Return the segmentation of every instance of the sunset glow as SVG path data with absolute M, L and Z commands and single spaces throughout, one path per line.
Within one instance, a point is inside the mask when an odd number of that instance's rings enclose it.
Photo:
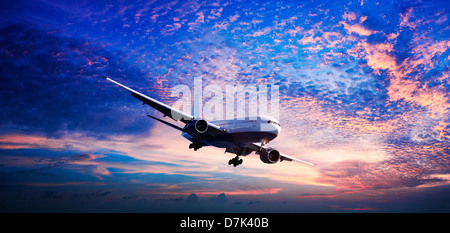
M 0 212 L 387 212 L 450 212 L 450 194 L 450 45 L 449 2 L 440 1 L 258 1 L 250 4 L 244 1 L 137 1 L 133 2 L 51 1 L 1 2 L 0 39 L 1 98 L 0 129 Z M 220 148 L 204 147 L 197 151 L 188 149 L 189 142 L 176 130 L 151 119 L 147 115 L 163 116 L 116 86 L 101 78 L 106 75 L 170 106 L 180 98 L 171 96 L 173 88 L 179 84 L 194 89 L 194 79 L 201 80 L 202 86 L 215 85 L 223 90 L 228 86 L 278 85 L 279 89 L 279 120 L 282 127 L 281 134 L 269 144 L 286 154 L 317 164 L 313 167 L 297 163 L 282 162 L 271 165 L 262 163 L 258 155 L 247 155 L 239 168 L 227 164 L 232 155 Z

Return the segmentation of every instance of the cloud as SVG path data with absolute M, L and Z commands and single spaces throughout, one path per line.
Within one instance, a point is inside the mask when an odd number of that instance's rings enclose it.
M 400 14 L 400 20 L 401 18 L 400 27 L 409 27 L 414 29 L 417 26 L 409 22 L 412 12 L 414 8 L 413 7 L 409 7 L 405 12 Z
M 55 199 L 59 198 L 57 194 L 57 192 L 51 191 L 46 191 L 41 197 L 41 198 L 46 199 L 51 198 Z
M 445 85 L 439 81 L 435 82 L 435 85 L 430 85 L 422 80 L 421 76 L 428 76 L 434 72 L 441 72 L 439 71 L 432 71 L 437 67 L 436 63 L 440 63 L 445 58 L 441 55 L 448 50 L 449 44 L 447 40 L 437 41 L 430 38 L 428 32 L 413 35 L 413 38 L 407 38 L 408 47 L 404 48 L 398 46 L 405 43 L 406 37 L 401 36 L 406 32 L 401 32 L 394 33 L 387 36 L 388 41 L 383 39 L 376 41 L 362 40 L 357 42 L 355 46 L 346 51 L 352 56 L 365 61 L 369 67 L 373 69 L 375 73 L 380 75 L 384 72 L 387 72 L 389 79 L 389 84 L 386 88 L 390 101 L 404 101 L 412 105 L 415 111 L 423 112 L 423 108 L 426 109 L 423 114 L 423 118 L 417 121 L 413 120 L 420 128 L 427 127 L 423 124 L 435 125 L 430 128 L 439 129 L 439 132 L 431 133 L 433 139 L 443 140 L 447 137 L 442 130 L 442 125 L 445 128 L 448 123 L 444 116 L 447 114 L 449 101 Z M 413 8 L 409 8 L 402 16 L 402 21 L 404 25 L 411 14 Z M 434 80 L 439 79 L 440 75 L 432 75 Z M 406 49 L 410 55 L 403 59 L 406 53 Z M 403 51 L 401 52 L 397 51 L 400 47 Z M 407 116 L 408 112 L 402 112 Z M 411 138 L 416 139 L 417 135 Z
M 186 201 L 191 202 L 198 202 L 199 199 L 197 195 L 193 193 L 191 194 L 187 197 Z
M 173 35 L 176 31 L 182 27 L 182 24 L 178 23 L 174 23 L 170 25 L 166 25 L 161 31 L 161 35 L 162 34 L 167 36 L 168 35 Z
M 221 193 L 215 198 L 211 199 L 212 202 L 224 204 L 228 202 L 228 198 L 226 197 L 225 193 Z
M 252 37 L 253 35 L 253 37 L 257 37 L 269 34 L 272 30 L 270 27 L 266 27 L 253 33 Z
M 239 14 L 235 14 L 237 15 L 233 15 L 229 17 L 229 21 L 233 23 L 237 21 L 240 16 Z
M 96 192 L 86 193 L 77 193 L 72 195 L 72 197 L 77 198 L 105 198 L 111 194 L 111 191 L 94 191 Z
M 0 65 L 4 77 L 1 91 L 2 95 L 1 102 L 3 109 L 0 115 L 2 129 L 15 128 L 23 131 L 40 132 L 45 131 L 48 136 L 58 137 L 62 131 L 79 129 L 92 132 L 99 135 L 103 132 L 113 133 L 114 129 L 127 128 L 135 133 L 146 122 L 128 121 L 120 121 L 121 117 L 112 117 L 113 114 L 119 116 L 123 114 L 127 115 L 139 109 L 124 108 L 121 99 L 112 97 L 123 93 L 105 89 L 106 84 L 102 82 L 101 75 L 110 75 L 114 77 L 127 76 L 142 76 L 140 72 L 127 67 L 111 52 L 107 50 L 100 44 L 91 44 L 87 41 L 61 36 L 23 25 L 12 25 L 0 29 L 4 38 L 1 42 Z M 114 104 L 115 100 L 119 101 Z
M 348 32 L 350 34 L 354 33 L 359 35 L 362 36 L 369 36 L 375 33 L 377 33 L 377 31 L 370 30 L 358 24 L 347 24 L 346 22 L 342 22 L 342 23 L 344 26 L 344 27 Z
M 1 169 L 7 183 L 40 189 L 34 199 L 49 191 L 47 201 L 54 200 L 50 196 L 66 197 L 74 193 L 92 194 L 92 198 L 107 192 L 105 200 L 119 197 L 122 201 L 159 210 L 177 210 L 177 206 L 159 206 L 152 200 L 169 195 L 173 203 L 194 193 L 202 204 L 208 203 L 210 207 L 226 200 L 230 203 L 248 203 L 248 209 L 260 200 L 300 197 L 295 203 L 313 202 L 327 205 L 326 209 L 351 211 L 384 210 L 381 202 L 363 205 L 355 201 L 389 197 L 388 193 L 401 192 L 401 196 L 408 192 L 442 187 L 448 184 L 449 96 L 448 47 L 448 15 L 439 2 L 418 2 L 382 3 L 361 1 L 355 4 L 305 2 L 300 4 L 261 2 L 250 5 L 232 3 L 164 2 L 149 1 L 135 4 L 116 3 L 104 5 L 86 2 L 74 4 L 49 3 L 41 4 L 40 12 L 21 3 L 3 8 L 0 42 L 0 68 L 2 72 L 0 128 Z M 203 148 L 196 152 L 188 149 L 188 143 L 175 131 L 159 126 L 145 116 L 151 110 L 125 92 L 98 79 L 105 74 L 169 104 L 176 99 L 169 97 L 171 88 L 179 84 L 191 84 L 193 77 L 202 77 L 205 84 L 234 85 L 280 84 L 283 133 L 270 144 L 284 153 L 316 163 L 316 168 L 287 162 L 265 165 L 254 154 L 244 158 L 244 165 L 235 169 L 226 163 L 233 156 L 217 148 Z M 108 186 L 107 191 L 66 191 L 98 185 Z M 327 199 L 342 201 L 342 206 L 331 203 Z
M 370 211 L 379 210 L 379 208 L 373 207 L 364 206 L 360 207 L 348 207 L 336 206 L 332 206 L 330 207 L 336 208 L 341 210 L 354 211 Z
M 96 154 L 76 155 L 68 157 L 63 156 L 39 160 L 38 164 L 47 164 L 47 168 L 55 168 L 56 166 L 71 165 L 90 167 L 93 175 L 99 179 L 105 179 L 116 174 L 150 174 L 179 175 L 191 177 L 213 185 L 221 180 L 216 181 L 218 176 L 231 176 L 229 182 L 238 178 L 233 175 L 235 170 L 226 163 L 233 155 L 220 156 L 224 152 L 217 148 L 204 148 L 195 152 L 188 149 L 188 141 L 180 144 L 180 140 L 184 141 L 177 131 L 167 131 L 164 125 L 160 125 L 153 128 L 150 135 L 158 135 L 159 140 L 155 141 L 153 137 L 144 138 L 138 137 L 113 136 L 103 140 L 95 139 L 79 135 L 66 135 L 60 139 L 54 139 L 46 140 L 44 136 L 39 140 L 34 139 L 33 144 L 23 145 L 23 148 L 54 148 L 54 150 L 64 150 L 68 147 L 72 150 L 90 150 Z M 296 178 L 297 175 L 306 176 L 306 171 L 295 169 L 299 168 L 293 164 L 283 163 L 276 167 L 271 167 L 260 162 L 258 157 L 252 155 L 245 159 L 245 167 L 237 177 L 243 176 L 248 179 L 255 178 L 263 180 L 269 179 L 275 181 L 301 184 L 309 181 Z M 223 192 L 229 195 L 250 195 L 277 194 L 281 188 L 255 184 L 258 188 L 253 189 L 243 188 L 247 186 L 241 183 L 220 189 L 201 190 L 195 189 L 191 191 L 199 195 L 208 195 Z M 103 158 L 108 158 L 105 150 L 113 150 L 135 159 L 124 163 L 103 161 Z M 27 134 L 10 139 L 6 136 L 1 137 L 6 145 L 10 141 L 15 141 L 18 146 L 26 141 L 30 141 Z M 180 188 L 184 194 L 187 189 L 177 186 L 175 190 L 165 186 L 161 190 L 152 193 L 180 193 Z M 36 164 L 35 159 L 28 162 L 22 158 L 21 162 L 28 165 Z M 14 163 L 7 162 L 8 166 L 14 166 Z M 280 170 L 280 165 L 288 169 Z
M 276 194 L 282 189 L 278 188 L 271 188 L 269 189 L 261 189 L 243 190 L 225 191 L 224 194 L 231 196 L 253 195 L 267 195 Z M 199 195 L 212 195 L 217 193 L 217 191 L 197 191 L 196 193 Z
M 355 12 L 345 12 L 343 16 L 341 17 L 344 19 L 348 21 L 352 21 L 356 20 L 357 16 L 356 16 Z

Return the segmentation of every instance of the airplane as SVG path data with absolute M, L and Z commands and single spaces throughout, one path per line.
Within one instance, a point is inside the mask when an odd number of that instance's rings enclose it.
M 260 160 L 267 164 L 272 164 L 284 161 L 295 161 L 315 167 L 315 164 L 281 153 L 274 148 L 264 145 L 277 137 L 281 130 L 281 126 L 278 120 L 272 117 L 263 115 L 250 118 L 255 120 L 242 120 L 238 119 L 228 120 L 207 121 L 199 117 L 195 117 L 190 114 L 185 113 L 169 106 L 143 94 L 128 87 L 106 76 L 103 77 L 107 80 L 130 92 L 132 96 L 160 112 L 174 120 L 184 123 L 184 128 L 150 115 L 149 117 L 169 126 L 182 132 L 181 135 L 191 142 L 189 148 L 196 151 L 204 146 L 212 146 L 220 148 L 225 148 L 225 153 L 231 153 L 237 155 L 227 163 L 235 167 L 242 164 L 243 160 L 239 156 L 246 156 L 254 152 L 260 156 Z M 196 104 L 194 99 L 194 105 Z

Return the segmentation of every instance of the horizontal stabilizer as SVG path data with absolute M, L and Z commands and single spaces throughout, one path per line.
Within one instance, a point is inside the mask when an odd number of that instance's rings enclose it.
M 165 121 L 158 118 L 154 117 L 150 115 L 146 115 L 148 116 L 165 124 L 169 126 L 178 130 L 183 131 L 183 128 L 180 127 L 171 123 Z

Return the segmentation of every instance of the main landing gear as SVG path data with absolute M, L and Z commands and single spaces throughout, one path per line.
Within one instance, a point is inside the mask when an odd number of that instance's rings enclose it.
M 240 156 L 245 156 L 253 152 L 253 150 L 249 148 L 243 147 L 237 147 L 233 148 L 226 148 L 225 152 L 232 153 L 236 155 L 237 156 L 229 160 L 228 164 L 231 165 L 235 166 L 234 167 L 238 166 L 243 163 L 243 159 L 240 159 Z
M 235 167 L 241 164 L 242 164 L 243 160 L 238 158 L 240 157 L 238 156 L 237 156 L 234 158 L 229 160 L 228 164 L 231 165 L 233 165 Z
M 194 151 L 196 151 L 202 147 L 202 143 L 198 141 L 195 141 L 193 142 L 189 145 L 189 149 L 192 149 L 193 147 Z

